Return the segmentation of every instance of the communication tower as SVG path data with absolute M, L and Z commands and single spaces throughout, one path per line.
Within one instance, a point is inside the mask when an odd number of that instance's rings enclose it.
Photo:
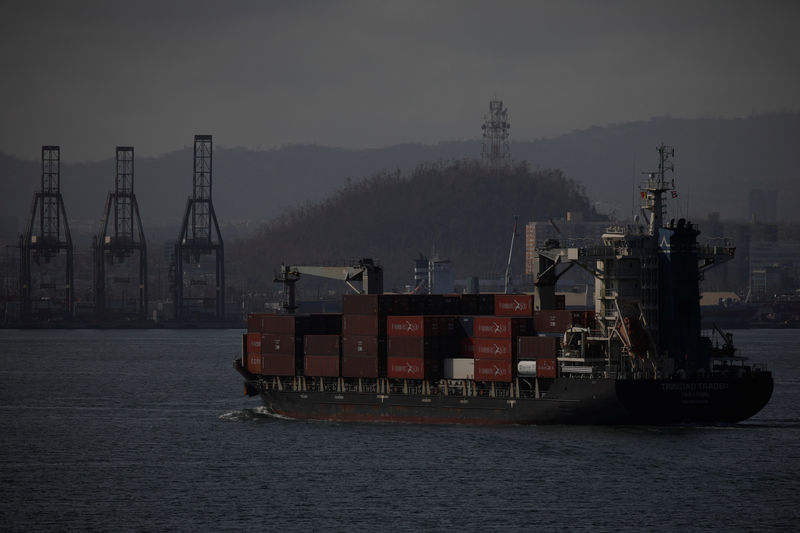
M 509 132 L 510 124 L 508 116 L 508 111 L 501 100 L 490 100 L 489 113 L 485 114 L 483 128 L 482 160 L 488 170 L 494 171 L 510 167 L 511 161 L 509 138 Z
M 144 320 L 147 310 L 147 262 L 146 243 L 140 215 L 134 191 L 134 148 L 127 146 L 117 146 L 116 151 L 115 191 L 108 195 L 101 231 L 95 240 L 95 310 L 98 316 L 108 316 L 108 312 L 123 314 L 135 314 Z M 131 258 L 134 254 L 138 255 L 136 283 L 134 291 L 125 290 L 131 285 L 132 278 Z M 135 295 L 135 303 L 131 306 L 128 299 Z
M 41 190 L 35 194 L 27 227 L 20 239 L 20 283 L 23 303 L 22 314 L 23 321 L 59 319 L 72 319 L 74 310 L 73 295 L 73 247 L 62 196 L 60 192 L 60 146 L 42 146 Z M 56 274 L 63 265 L 64 284 L 59 283 Z
M 175 316 L 177 320 L 206 317 L 224 318 L 224 247 L 212 201 L 212 135 L 194 135 L 194 146 L 193 195 L 188 199 L 178 240 L 175 246 Z M 210 257 L 214 256 L 212 274 Z

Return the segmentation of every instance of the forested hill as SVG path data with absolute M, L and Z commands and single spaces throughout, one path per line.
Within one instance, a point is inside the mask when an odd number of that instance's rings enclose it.
M 409 173 L 383 173 L 346 185 L 324 201 L 296 208 L 273 220 L 256 237 L 232 244 L 237 273 L 249 280 L 248 285 L 265 286 L 281 263 L 298 265 L 321 264 L 335 265 L 348 264 L 355 258 L 368 257 L 378 260 L 384 266 L 385 288 L 400 287 L 413 279 L 414 259 L 422 253 L 430 258 L 434 252 L 442 259 L 451 259 L 457 279 L 475 275 L 501 275 L 505 268 L 515 215 L 519 215 L 520 227 L 513 268 L 516 273 L 523 273 L 524 247 L 524 222 L 562 216 L 567 210 L 584 212 L 589 219 L 603 219 L 594 210 L 579 184 L 563 175 L 559 170 L 531 170 L 525 162 L 503 173 L 488 173 L 477 161 L 463 160 L 458 162 L 421 165 Z

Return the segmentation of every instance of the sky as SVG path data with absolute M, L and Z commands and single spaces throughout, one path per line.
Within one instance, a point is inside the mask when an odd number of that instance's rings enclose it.
M 729 118 L 800 109 L 800 2 L 716 0 L 550 1 L 415 1 L 169 1 L 3 0 L 0 9 L 0 152 L 32 160 L 39 159 L 41 145 L 60 144 L 63 162 L 111 159 L 117 145 L 135 145 L 137 157 L 158 155 L 191 145 L 194 134 L 213 134 L 215 145 L 267 150 L 299 142 L 349 148 L 376 148 L 410 142 L 427 143 L 477 138 L 491 99 L 502 99 L 509 111 L 512 142 L 547 138 L 590 127 L 668 116 L 676 118 Z

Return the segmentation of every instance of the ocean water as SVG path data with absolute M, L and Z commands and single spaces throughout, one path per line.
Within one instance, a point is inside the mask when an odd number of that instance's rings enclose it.
M 775 391 L 769 406 L 752 419 L 734 426 L 639 427 L 496 427 L 310 422 L 276 419 L 265 414 L 257 398 L 243 397 L 241 379 L 231 366 L 240 344 L 239 330 L 51 331 L 0 330 L 0 531 L 501 531 L 791 531 L 800 525 L 800 332 L 789 330 L 736 331 L 737 345 L 755 362 L 766 364 L 775 372 Z

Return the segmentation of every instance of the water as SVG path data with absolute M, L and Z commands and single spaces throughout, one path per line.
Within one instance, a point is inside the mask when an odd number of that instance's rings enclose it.
M 737 331 L 737 344 L 756 362 L 767 363 L 777 376 L 772 402 L 753 419 L 732 427 L 528 427 L 430 426 L 289 421 L 266 417 L 257 399 L 243 396 L 241 380 L 230 364 L 240 344 L 239 330 L 187 331 L 0 331 L 0 531 L 80 530 L 89 531 L 434 531 L 522 530 L 619 531 L 787 531 L 800 524 L 800 344 L 796 330 Z

